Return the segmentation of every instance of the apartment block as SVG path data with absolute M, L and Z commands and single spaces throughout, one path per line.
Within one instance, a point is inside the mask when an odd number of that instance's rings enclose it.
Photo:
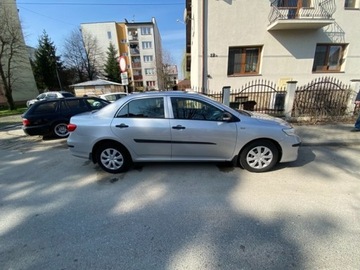
M 6 73 L 6 70 L 9 58 L 12 57 L 11 64 L 12 90 L 12 96 L 16 104 L 17 103 L 22 103 L 27 100 L 35 97 L 39 94 L 30 63 L 28 50 L 27 49 L 22 32 L 18 11 L 15 0 L 7 0 L 6 3 L 0 1 L 0 20 L 1 24 L 0 39 L 1 37 L 0 46 L 1 60 Z M 16 44 L 16 54 L 10 54 L 10 49 L 8 46 L 8 40 L 12 39 L 15 37 L 21 41 Z M 0 105 L 4 105 L 8 102 L 5 97 L 5 90 L 2 81 L 0 77 Z M 11 29 L 11 33 L 12 34 L 7 30 Z
M 326 76 L 333 77 L 345 83 L 360 79 L 360 4 L 360 0 L 255 0 L 248 1 L 234 0 L 186 0 L 185 20 L 187 29 L 186 42 L 187 62 L 186 66 L 191 75 L 191 85 L 193 89 L 208 91 L 220 91 L 225 85 L 234 88 L 239 88 L 250 81 L 261 79 L 272 81 L 281 87 L 288 81 L 297 81 L 300 86 L 317 78 Z
M 100 47 L 102 56 L 99 56 L 98 63 L 103 68 L 107 60 L 106 53 L 111 42 L 117 51 L 117 57 L 124 57 L 126 61 L 126 71 L 128 79 L 128 91 L 140 91 L 158 89 L 164 89 L 164 83 L 162 79 L 162 52 L 161 37 L 154 17 L 150 22 L 128 22 L 126 19 L 125 22 L 109 22 L 87 23 L 80 24 L 83 35 L 88 32 L 97 39 L 98 46 Z

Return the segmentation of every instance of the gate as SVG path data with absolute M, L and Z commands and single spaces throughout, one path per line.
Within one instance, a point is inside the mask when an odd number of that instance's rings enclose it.
M 325 118 L 343 116 L 346 114 L 348 101 L 351 94 L 350 85 L 346 85 L 335 79 L 335 78 L 324 77 L 316 79 L 308 84 L 301 87 L 298 87 L 295 93 L 295 97 L 292 115 L 294 117 L 305 117 Z

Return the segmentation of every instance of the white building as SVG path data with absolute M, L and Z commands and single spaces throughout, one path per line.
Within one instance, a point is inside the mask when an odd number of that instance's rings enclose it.
M 113 22 L 85 23 L 81 24 L 82 33 L 89 33 L 96 38 L 103 55 L 97 62 L 103 67 L 107 60 L 106 53 L 111 42 L 113 44 L 118 53 L 118 57 L 124 57 L 126 61 L 127 67 L 126 71 L 129 79 L 129 85 L 130 91 L 139 91 L 155 89 L 164 89 L 163 80 L 161 80 L 162 52 L 160 34 L 154 17 L 151 22 L 127 22 L 121 23 Z
M 360 0 L 250 0 L 246 1 L 236 0 L 186 0 L 187 46 L 187 66 L 191 73 L 191 85 L 193 89 L 208 91 L 221 91 L 222 87 L 227 86 L 238 88 L 250 81 L 257 79 L 264 79 L 272 81 L 282 87 L 288 80 L 296 80 L 300 86 L 319 77 L 329 76 L 334 77 L 345 83 L 355 79 L 360 79 L 360 4 Z
M 12 96 L 15 103 L 23 103 L 27 100 L 35 97 L 39 94 L 30 63 L 29 56 L 22 32 L 18 11 L 15 0 L 10 0 L 5 2 L 7 3 L 0 2 L 0 23 L 2 23 L 0 31 L 0 35 L 4 42 L 0 41 L 0 53 L 2 53 L 1 60 L 4 68 L 6 69 L 10 55 L 7 53 L 11 50 L 6 42 L 9 37 L 9 29 L 11 29 L 12 34 L 11 38 L 17 37 L 21 42 L 16 44 L 16 50 L 18 53 L 11 55 L 13 59 L 11 63 L 12 91 Z M 8 102 L 5 97 L 5 91 L 1 77 L 0 80 L 0 105 L 4 105 Z

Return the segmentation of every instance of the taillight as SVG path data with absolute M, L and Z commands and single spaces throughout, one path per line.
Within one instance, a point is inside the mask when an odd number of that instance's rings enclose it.
M 29 126 L 30 125 L 30 121 L 27 119 L 23 118 L 22 122 L 24 126 Z
M 78 127 L 74 124 L 69 123 L 67 126 L 67 130 L 70 132 L 72 132 Z

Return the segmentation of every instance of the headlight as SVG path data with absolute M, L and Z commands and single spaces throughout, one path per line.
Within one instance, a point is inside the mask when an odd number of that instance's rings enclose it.
M 283 132 L 289 136 L 297 136 L 294 128 L 285 128 L 284 127 Z

